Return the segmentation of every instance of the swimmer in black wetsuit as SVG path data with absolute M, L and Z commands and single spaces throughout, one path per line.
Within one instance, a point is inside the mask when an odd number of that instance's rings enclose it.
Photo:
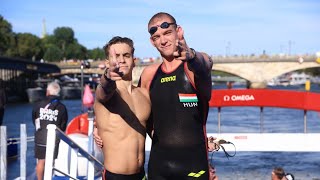
M 160 53 L 163 61 L 162 64 L 156 64 L 146 67 L 142 73 L 140 82 L 142 87 L 149 89 L 152 108 L 152 115 L 151 119 L 148 123 L 150 128 L 149 133 L 153 132 L 152 146 L 150 154 L 148 169 L 148 179 L 154 179 L 158 180 L 167 179 L 209 179 L 209 173 L 207 149 L 206 123 L 208 112 L 208 102 L 211 97 L 211 76 L 212 60 L 206 54 L 197 52 L 188 47 L 184 38 L 182 27 L 177 24 L 175 20 L 170 14 L 164 13 L 158 13 L 150 19 L 148 26 L 148 30 L 151 36 L 150 40 Z

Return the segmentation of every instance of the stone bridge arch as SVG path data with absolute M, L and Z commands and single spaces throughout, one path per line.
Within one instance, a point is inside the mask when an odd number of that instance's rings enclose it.
M 256 62 L 238 63 L 240 62 L 234 63 L 215 63 L 213 66 L 213 70 L 216 70 L 236 75 L 240 77 L 249 81 L 251 85 L 249 86 L 252 88 L 262 88 L 266 87 L 266 82 L 278 76 L 283 74 L 301 69 L 304 69 L 316 67 L 320 67 L 320 64 L 316 62 L 305 62 L 301 63 L 297 62 L 277 62 Z
M 303 62 L 299 62 L 297 56 L 293 57 L 286 57 L 282 58 L 278 57 L 264 58 L 238 58 L 213 58 L 214 64 L 212 70 L 215 70 L 229 73 L 240 77 L 250 82 L 251 88 L 262 88 L 266 86 L 267 81 L 271 80 L 271 79 L 283 74 L 301 69 L 304 69 L 316 67 L 320 67 L 320 63 L 316 62 L 317 58 L 313 56 L 309 56 L 305 57 Z M 61 68 L 61 74 L 77 73 L 81 73 L 80 64 L 70 66 L 64 63 L 60 63 L 56 64 Z M 99 68 L 99 64 L 103 63 L 103 61 L 92 62 L 90 69 L 84 69 L 84 73 L 95 73 L 102 74 L 104 70 Z M 133 82 L 136 84 L 138 81 L 143 70 L 147 66 L 139 64 L 135 67 L 133 71 Z

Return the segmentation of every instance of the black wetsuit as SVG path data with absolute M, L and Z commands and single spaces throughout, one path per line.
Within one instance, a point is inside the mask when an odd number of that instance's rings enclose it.
M 35 157 L 38 159 L 45 159 L 46 142 L 47 134 L 47 130 L 46 128 L 48 124 L 55 124 L 60 130 L 65 131 L 68 119 L 68 115 L 67 110 L 64 104 L 61 103 L 57 96 L 48 96 L 46 99 L 36 104 L 33 109 L 32 116 L 33 122 L 36 128 L 35 135 Z M 59 140 L 57 137 L 55 149 L 54 158 L 57 158 L 59 144 Z
M 152 114 L 154 131 L 148 167 L 148 179 L 153 179 L 157 180 L 166 179 L 185 179 L 208 180 L 209 176 L 208 171 L 208 164 L 205 127 L 208 110 L 208 102 L 204 101 L 202 97 L 192 84 L 185 72 L 186 63 L 182 63 L 174 72 L 164 72 L 160 65 L 154 76 L 150 86 L 150 97 L 152 104 Z
M 109 170 L 104 169 L 102 173 L 103 180 L 146 180 L 146 178 L 144 168 L 142 168 L 140 172 L 135 174 L 129 175 L 117 174 L 107 171 Z

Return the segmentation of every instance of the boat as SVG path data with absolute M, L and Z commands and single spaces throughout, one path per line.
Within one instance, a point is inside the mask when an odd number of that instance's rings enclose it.
M 35 102 L 43 100 L 46 96 L 46 88 L 47 84 L 51 82 L 53 80 L 49 79 L 45 79 L 39 78 L 36 81 L 35 79 L 36 87 L 27 88 L 26 93 L 27 91 L 28 101 L 31 102 Z
M 305 83 L 311 79 L 311 76 L 304 73 L 293 73 L 290 75 L 290 79 L 289 84 L 292 85 L 305 85 Z
M 68 125 L 66 129 L 66 134 L 82 134 L 87 135 L 88 133 L 88 124 L 89 126 L 88 119 L 88 112 L 81 114 L 73 118 Z
M 71 77 L 67 75 L 64 75 L 60 77 L 55 77 L 59 79 L 61 86 L 61 98 L 64 99 L 81 99 L 81 88 L 79 79 L 75 77 L 76 78 L 71 78 Z
M 293 72 L 295 73 L 288 73 L 272 79 L 267 82 L 268 85 L 271 86 L 275 86 L 279 85 L 286 86 L 290 85 L 293 86 L 305 85 L 306 82 L 312 80 L 310 79 L 314 79 L 309 75 L 304 73 L 299 73 Z
M 32 103 L 32 102 L 36 102 L 41 100 L 45 98 L 46 96 L 46 90 L 44 88 L 38 87 L 34 87 L 36 88 L 29 88 L 26 90 L 28 98 L 28 101 Z
M 61 98 L 64 99 L 81 99 L 81 88 L 76 86 L 62 86 L 61 89 Z

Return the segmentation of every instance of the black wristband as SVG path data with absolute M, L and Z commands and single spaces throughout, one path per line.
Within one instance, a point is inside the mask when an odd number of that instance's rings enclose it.
M 188 60 L 190 62 L 195 60 L 197 55 L 196 56 L 196 51 L 192 48 L 190 48 L 191 52 L 193 53 L 193 57 Z
M 106 68 L 103 74 L 104 78 L 108 81 L 112 79 L 110 79 L 109 77 L 108 79 L 107 72 L 109 68 Z
M 106 79 L 105 82 L 103 82 L 99 83 L 100 87 L 103 89 L 106 94 L 110 94 L 113 93 L 116 89 L 116 85 L 115 81 L 109 80 Z
M 106 68 L 106 69 L 103 74 L 103 75 L 100 80 L 100 83 L 99 83 L 101 87 L 105 92 L 107 94 L 115 90 L 116 89 L 116 85 L 115 81 L 114 81 L 111 79 L 107 77 L 107 72 L 108 68 Z

